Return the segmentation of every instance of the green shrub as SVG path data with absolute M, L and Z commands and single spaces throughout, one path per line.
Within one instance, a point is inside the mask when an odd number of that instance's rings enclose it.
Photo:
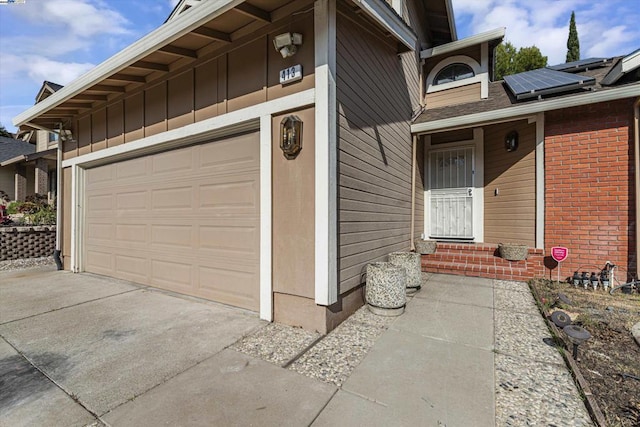
M 18 210 L 21 203 L 19 202 L 11 202 L 7 207 L 7 214 L 11 215 L 19 213 L 18 212 Z

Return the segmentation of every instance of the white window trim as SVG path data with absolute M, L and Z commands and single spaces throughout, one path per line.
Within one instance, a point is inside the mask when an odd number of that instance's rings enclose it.
M 305 91 L 249 107 L 169 131 L 124 144 L 62 161 L 62 168 L 71 167 L 71 236 L 70 265 L 73 272 L 84 272 L 84 263 L 82 246 L 84 223 L 84 173 L 87 168 L 154 153 L 171 148 L 176 148 L 213 137 L 230 136 L 244 130 L 260 128 L 260 260 L 260 318 L 269 321 L 273 321 L 271 236 L 272 230 L 271 189 L 272 185 L 271 174 L 272 116 L 283 112 L 303 108 L 315 103 L 315 89 L 310 89 Z
M 475 193 L 473 197 L 473 242 L 484 242 L 484 153 L 483 128 L 473 128 L 473 139 L 440 144 L 436 146 L 431 146 L 431 135 L 424 136 L 424 161 L 426 173 L 424 175 L 424 222 L 423 226 L 425 238 L 431 235 L 430 222 L 431 190 L 429 184 L 429 154 L 432 149 L 441 149 L 468 146 L 474 146 L 474 170 L 473 187 Z
M 427 78 L 427 89 L 426 93 L 433 93 L 478 83 L 481 83 L 481 98 L 488 98 L 488 92 L 489 77 L 488 70 L 488 44 L 483 42 L 481 49 L 482 63 L 480 64 L 471 57 L 464 55 L 457 55 L 446 58 L 441 61 L 432 69 Z M 469 78 L 438 85 L 434 85 L 434 80 L 438 73 L 448 66 L 455 63 L 460 63 L 470 66 L 475 75 Z

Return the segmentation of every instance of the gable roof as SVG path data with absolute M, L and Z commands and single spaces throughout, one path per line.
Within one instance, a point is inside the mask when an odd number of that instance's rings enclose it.
M 635 80 L 622 82 L 615 86 L 606 86 L 604 82 L 605 78 L 622 58 L 614 58 L 601 66 L 582 71 L 574 74 L 595 79 L 595 84 L 586 88 L 579 88 L 565 92 L 557 93 L 545 98 L 533 98 L 518 100 L 503 81 L 489 82 L 488 98 L 483 100 L 425 110 L 419 115 L 411 126 L 412 132 L 419 133 L 434 132 L 449 129 L 467 127 L 487 122 L 506 119 L 513 117 L 534 114 L 540 112 L 586 104 L 640 96 L 640 76 Z
M 176 5 L 164 23 L 171 21 L 190 8 L 199 4 L 201 0 L 180 0 Z
M 275 22 L 284 22 L 291 14 L 313 5 L 313 0 L 204 0 L 184 13 L 179 14 L 158 28 L 122 50 L 30 108 L 14 117 L 13 124 L 22 129 L 52 129 L 80 115 L 104 105 L 113 99 L 136 90 L 145 85 L 159 80 L 176 67 L 184 67 L 202 57 L 225 47 L 230 43 Z M 400 18 L 392 14 L 385 0 L 350 0 L 399 42 L 411 49 L 415 47 L 416 37 L 409 26 Z M 444 4 L 451 0 L 434 0 L 429 3 Z
M 46 98 L 50 95 L 54 93 L 63 88 L 63 86 L 49 81 L 45 80 L 42 85 L 36 96 L 35 101 L 37 103 Z
M 35 146 L 27 142 L 22 141 L 11 138 L 0 136 L 0 163 L 5 161 L 16 157 L 30 154 L 35 153 Z

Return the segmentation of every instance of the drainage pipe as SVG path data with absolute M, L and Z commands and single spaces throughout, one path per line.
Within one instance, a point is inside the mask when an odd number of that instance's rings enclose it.
M 634 143 L 635 165 L 635 214 L 636 220 L 635 224 L 636 234 L 636 277 L 640 277 L 640 207 L 640 98 L 638 98 L 634 104 Z
M 61 231 L 62 223 L 62 170 L 62 149 L 63 141 L 65 136 L 62 124 L 60 124 L 59 129 L 57 150 L 56 181 L 56 237 L 55 248 L 53 256 L 58 270 L 63 270 L 63 264 L 61 258 L 61 245 L 62 235 Z

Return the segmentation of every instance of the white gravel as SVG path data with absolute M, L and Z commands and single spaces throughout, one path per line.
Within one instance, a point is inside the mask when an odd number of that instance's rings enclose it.
M 4 261 L 0 261 L 0 271 L 6 271 L 17 270 L 36 267 L 46 266 L 51 265 L 55 265 L 54 258 L 50 256 L 48 257 L 30 258 L 11 260 Z

